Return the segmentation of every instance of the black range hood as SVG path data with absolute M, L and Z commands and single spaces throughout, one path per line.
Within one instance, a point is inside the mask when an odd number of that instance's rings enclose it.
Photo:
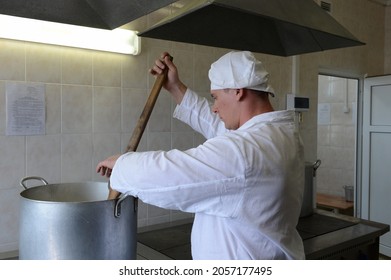
M 281 56 L 288 56 L 339 48 L 364 45 L 325 11 L 312 0 L 194 0 L 145 31 L 140 32 L 138 36 L 160 39 L 218 47 L 240 50 L 245 50 Z
M 0 0 L 0 14 L 22 17 L 41 20 L 70 24 L 105 29 L 114 29 L 147 14 L 166 6 L 177 0 Z

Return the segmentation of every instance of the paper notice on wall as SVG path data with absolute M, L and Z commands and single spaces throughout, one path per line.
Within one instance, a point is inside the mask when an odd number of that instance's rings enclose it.
M 331 111 L 330 104 L 328 103 L 319 103 L 318 106 L 318 125 L 329 125 L 331 121 Z
M 43 84 L 29 83 L 6 83 L 6 135 L 36 135 L 45 134 L 45 88 Z

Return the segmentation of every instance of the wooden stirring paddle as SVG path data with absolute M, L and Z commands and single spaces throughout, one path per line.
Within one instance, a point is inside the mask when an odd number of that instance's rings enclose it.
M 150 116 L 159 94 L 164 83 L 167 77 L 168 67 L 166 66 L 161 74 L 157 75 L 153 87 L 147 100 L 143 110 L 140 116 L 137 124 L 130 139 L 126 149 L 125 154 L 127 152 L 136 151 Z M 112 189 L 109 181 L 109 192 L 108 199 L 115 199 L 119 197 L 121 193 L 117 191 Z M 174 58 L 170 57 L 171 61 Z

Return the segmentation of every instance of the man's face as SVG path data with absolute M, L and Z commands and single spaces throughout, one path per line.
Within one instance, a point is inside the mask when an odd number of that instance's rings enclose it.
M 232 130 L 239 128 L 239 116 L 238 111 L 239 107 L 236 92 L 238 91 L 235 89 L 224 89 L 220 90 L 212 90 L 211 95 L 214 101 L 212 108 L 213 112 L 219 115 L 220 119 L 224 122 L 226 128 Z

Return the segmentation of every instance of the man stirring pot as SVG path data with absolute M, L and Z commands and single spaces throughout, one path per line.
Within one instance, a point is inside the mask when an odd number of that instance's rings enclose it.
M 113 156 L 97 164 L 97 171 L 103 176 L 110 176 L 111 187 L 115 190 L 137 197 L 146 203 L 168 209 L 173 209 L 195 213 L 191 237 L 192 259 L 305 259 L 302 240 L 296 228 L 300 213 L 304 186 L 304 165 L 303 146 L 295 124 L 293 111 L 274 111 L 269 99 L 269 95 L 274 96 L 273 91 L 268 82 L 269 74 L 251 52 L 245 51 L 227 53 L 211 65 L 209 76 L 211 83 L 211 93 L 214 103 L 211 109 L 207 100 L 199 96 L 180 81 L 177 69 L 167 53 L 163 53 L 149 72 L 153 75 L 161 74 L 164 68 L 168 66 L 168 75 L 164 87 L 173 97 L 177 104 L 174 117 L 188 124 L 207 139 L 202 145 L 185 151 L 174 150 L 166 151 L 134 152 Z

